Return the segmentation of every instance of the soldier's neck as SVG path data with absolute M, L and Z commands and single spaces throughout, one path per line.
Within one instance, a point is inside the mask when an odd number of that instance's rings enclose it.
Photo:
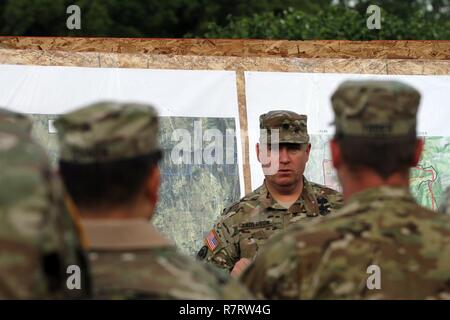
M 295 184 L 296 185 L 282 186 L 276 185 L 266 180 L 266 186 L 268 190 L 271 195 L 278 203 L 287 208 L 291 206 L 300 196 L 303 190 L 303 179 L 301 179 L 300 182 Z
M 121 206 L 111 207 L 84 208 L 80 208 L 80 215 L 82 219 L 146 219 L 150 219 L 153 214 L 154 207 L 147 203 L 133 203 L 133 204 Z
M 341 175 L 341 179 L 343 190 L 344 201 L 346 202 L 350 197 L 356 193 L 361 192 L 368 189 L 375 188 L 383 186 L 402 187 L 409 187 L 409 172 L 397 172 L 393 174 L 386 178 L 380 176 L 372 170 L 360 170 L 360 171 L 343 174 Z

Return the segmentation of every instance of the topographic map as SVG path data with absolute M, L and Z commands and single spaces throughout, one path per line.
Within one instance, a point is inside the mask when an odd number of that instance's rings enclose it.
M 160 199 L 153 221 L 156 227 L 164 234 L 175 242 L 180 251 L 193 256 L 201 248 L 205 234 L 209 232 L 217 218 L 226 206 L 240 198 L 240 190 L 236 141 L 232 144 L 223 143 L 224 147 L 229 148 L 234 158 L 231 164 L 207 164 L 203 163 L 199 164 L 174 164 L 171 160 L 171 151 L 178 141 L 172 139 L 172 133 L 174 129 L 184 129 L 191 133 L 195 122 L 200 123 L 203 131 L 210 129 L 216 129 L 224 133 L 229 129 L 235 129 L 235 121 L 231 118 L 202 118 L 180 117 L 161 117 L 160 142 L 164 152 L 164 158 L 160 165 L 162 183 L 159 194 Z M 46 148 L 52 164 L 56 167 L 57 162 L 58 148 L 56 134 L 52 128 L 51 121 L 57 117 L 53 115 L 32 115 L 34 122 L 32 133 L 38 142 Z M 191 153 L 204 151 L 208 143 L 203 143 L 200 150 L 193 149 Z
M 445 188 L 450 185 L 450 137 L 425 137 L 425 148 L 420 162 L 417 167 L 413 168 L 411 171 L 411 190 L 418 202 L 425 206 L 434 210 L 438 207 L 441 201 L 441 195 Z
M 424 206 L 434 210 L 439 206 L 441 199 L 441 194 L 450 183 L 450 137 L 425 137 L 425 147 L 420 162 L 416 167 L 411 169 L 411 192 L 418 202 Z M 332 137 L 328 135 L 311 135 L 311 142 L 312 146 L 310 158 L 307 165 L 305 176 L 311 181 L 326 185 L 336 190 L 342 191 L 336 173 L 333 168 L 329 148 L 328 140 Z

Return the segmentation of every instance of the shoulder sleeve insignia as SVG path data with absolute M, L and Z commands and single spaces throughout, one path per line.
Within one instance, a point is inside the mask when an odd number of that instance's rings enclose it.
M 219 246 L 220 242 L 219 238 L 215 230 L 213 228 L 208 234 L 205 239 L 205 243 L 209 249 L 213 252 Z
M 197 260 L 204 260 L 206 258 L 208 250 L 208 248 L 206 245 L 202 247 L 197 254 Z

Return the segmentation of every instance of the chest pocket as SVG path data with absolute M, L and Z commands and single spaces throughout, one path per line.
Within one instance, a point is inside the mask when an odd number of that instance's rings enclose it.
M 256 255 L 256 253 L 259 249 L 267 240 L 269 238 L 282 229 L 282 224 L 269 221 L 260 221 L 258 222 L 249 222 L 240 224 L 239 227 L 240 238 L 239 245 L 241 253 L 241 257 L 252 258 Z
M 262 221 L 254 222 L 247 222 L 239 224 L 238 229 L 240 234 L 245 237 L 247 235 L 254 235 L 258 237 L 264 237 L 265 234 L 271 234 L 269 233 L 274 231 L 273 230 L 282 228 L 282 224 L 281 223 L 277 221 L 277 222 L 266 220 Z

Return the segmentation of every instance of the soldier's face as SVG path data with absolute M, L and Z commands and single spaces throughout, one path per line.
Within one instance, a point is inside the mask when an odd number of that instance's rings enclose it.
M 311 146 L 310 144 L 283 144 L 285 143 L 279 144 L 278 150 L 272 146 L 268 144 L 267 157 L 263 153 L 258 143 L 257 148 L 257 152 L 258 160 L 262 163 L 263 171 L 266 177 L 266 180 L 280 186 L 286 186 L 293 185 L 301 181 L 309 157 Z

